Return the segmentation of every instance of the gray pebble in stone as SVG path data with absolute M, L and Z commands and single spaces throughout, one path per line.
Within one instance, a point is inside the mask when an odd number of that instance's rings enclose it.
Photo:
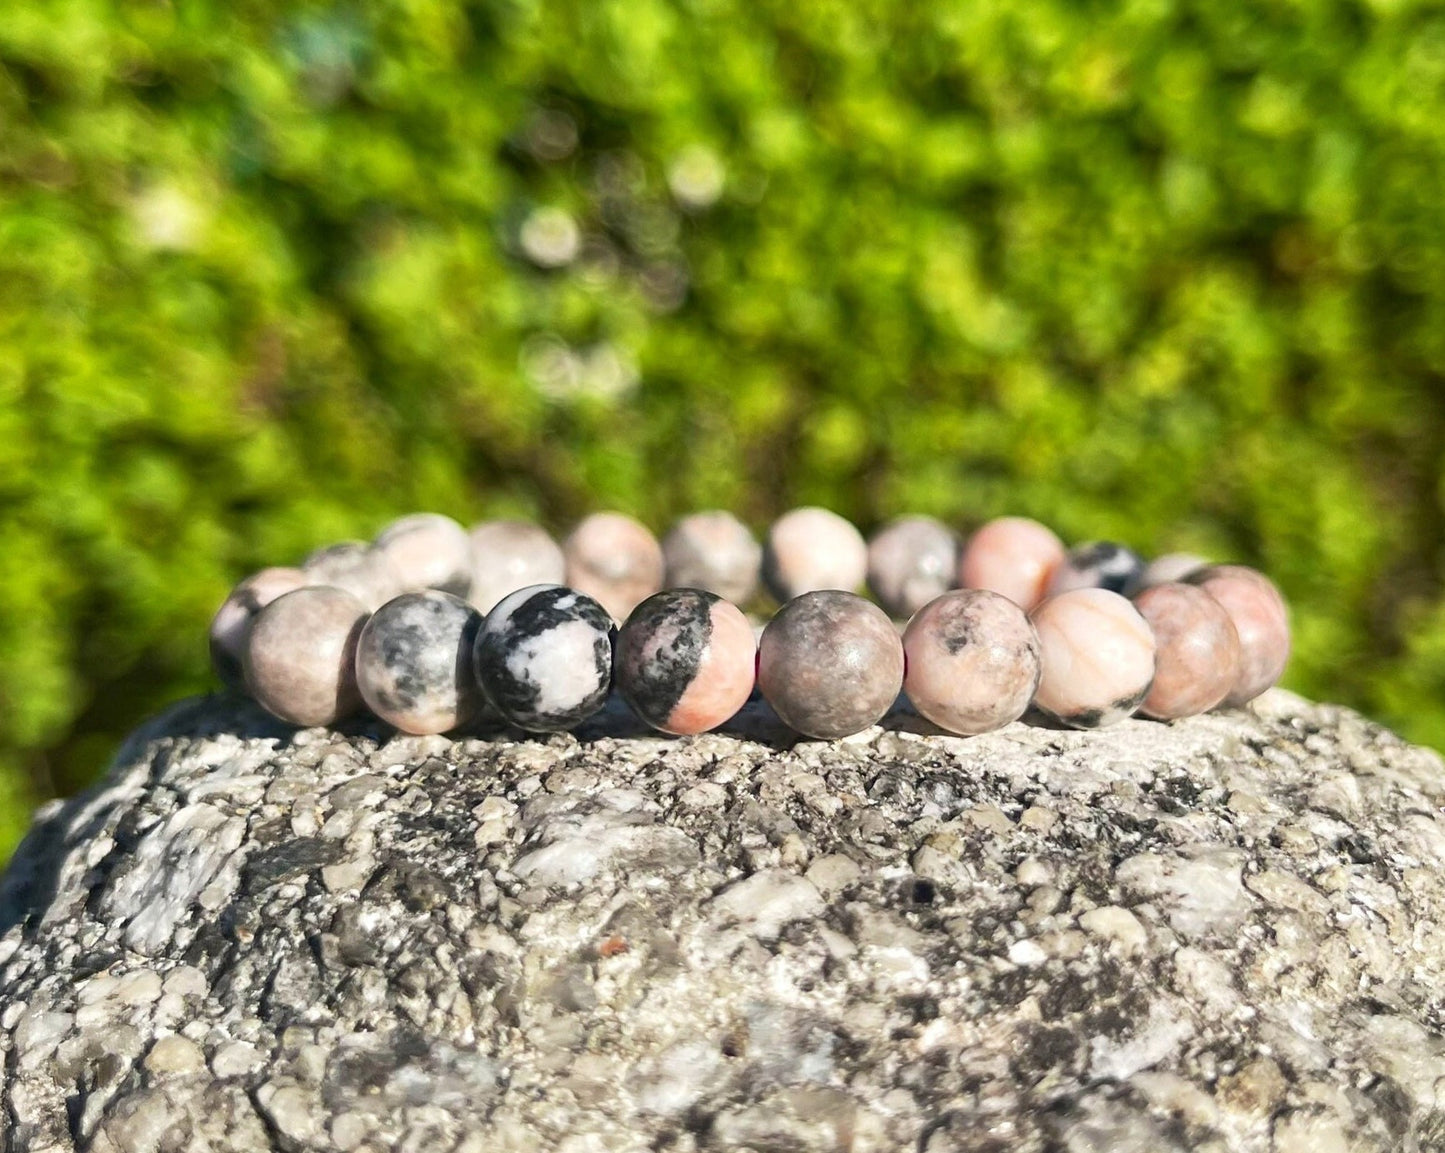
M 941 522 L 931 517 L 912 516 L 896 519 L 874 535 L 868 546 L 867 584 L 878 602 L 892 617 L 905 621 L 927 604 L 953 587 L 959 562 L 959 541 L 956 535 Z
M 757 589 L 763 551 L 750 530 L 728 511 L 706 511 L 683 517 L 673 527 L 662 542 L 667 586 L 702 589 L 739 605 L 745 605 Z
M 311 584 L 338 588 L 353 595 L 369 609 L 373 609 L 403 591 L 403 579 L 388 560 L 370 544 L 359 541 L 344 541 L 315 550 L 304 559 L 300 567 L 307 575 Z
M 244 690 L 242 661 L 245 643 L 254 617 L 260 610 L 280 596 L 310 584 L 307 574 L 298 568 L 270 567 L 257 572 L 238 583 L 216 612 L 209 629 L 209 650 L 213 668 L 222 681 L 231 689 Z
M 1084 544 L 1071 549 L 1054 571 L 1048 590 L 1048 596 L 1083 588 L 1100 588 L 1128 597 L 1139 589 L 1145 568 L 1143 558 L 1127 547 L 1116 542 L 1104 541 Z
M 402 580 L 402 591 L 435 588 L 463 598 L 469 593 L 472 577 L 472 545 L 466 530 L 454 520 L 441 514 L 418 513 L 403 517 L 389 524 L 375 537 L 374 548 L 390 562 Z
M 474 720 L 485 709 L 486 699 L 473 672 L 473 647 L 483 622 L 482 614 L 461 599 L 438 589 L 400 595 L 374 612 L 361 632 L 356 655 L 357 685 L 364 701 L 374 714 L 402 731 L 413 734 L 443 733 Z
M 245 681 L 253 697 L 275 717 L 302 726 L 327 725 L 356 711 L 360 704 L 354 666 L 357 641 L 368 614 L 364 605 L 349 593 L 331 586 L 301 588 L 281 596 L 257 613 L 248 636 L 243 659 Z
M 904 670 L 903 646 L 896 628 L 883 610 L 855 594 L 834 590 L 821 590 L 800 595 L 787 603 L 764 628 L 760 641 L 758 663 L 758 688 L 784 723 L 807 736 L 828 739 L 846 736 L 871 726 L 886 714 L 901 690 Z
M 528 731 L 557 731 L 573 728 L 602 708 L 611 687 L 614 625 L 606 610 L 595 599 L 566 586 L 540 585 L 522 589 L 503 599 L 488 615 L 475 643 L 474 655 L 476 674 L 489 700 L 510 721 Z
M 514 520 L 492 520 L 478 523 L 470 529 L 473 560 L 470 600 L 483 613 L 489 612 L 502 598 L 519 589 L 537 584 L 561 584 L 565 578 L 565 561 L 561 548 L 546 531 L 534 523 Z

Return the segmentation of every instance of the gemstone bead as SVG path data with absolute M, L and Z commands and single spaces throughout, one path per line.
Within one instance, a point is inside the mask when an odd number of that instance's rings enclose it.
M 1068 591 L 1086 588 L 1100 588 L 1126 596 L 1132 595 L 1139 588 L 1145 565 L 1143 560 L 1132 550 L 1117 542 L 1090 542 L 1071 549 L 1054 572 L 1049 584 L 1048 595 L 1052 596 Z
M 472 552 L 470 538 L 460 524 L 448 517 L 433 513 L 419 513 L 403 517 L 387 525 L 376 537 L 373 547 L 391 563 L 401 579 L 403 592 L 433 588 L 466 597 L 471 585 Z
M 764 550 L 763 577 L 771 593 L 782 603 L 808 592 L 829 589 L 850 592 L 862 586 L 867 573 L 868 551 L 863 537 L 849 521 L 827 509 L 815 507 L 793 509 L 776 520 L 770 528 Z
M 326 585 L 298 589 L 280 596 L 256 613 L 245 645 L 243 663 L 246 684 L 254 698 L 273 715 L 297 726 L 327 725 L 354 712 L 361 704 L 355 678 L 355 649 L 368 613 L 363 603 L 346 591 Z
M 613 621 L 597 600 L 569 587 L 537 584 L 508 595 L 494 607 L 477 636 L 474 652 L 475 673 L 490 702 L 509 720 L 528 731 L 559 731 L 574 727 L 598 711 L 604 705 L 611 685 Z
M 588 516 L 577 525 L 563 544 L 567 584 L 601 603 L 616 621 L 623 621 L 638 603 L 662 588 L 664 573 L 662 550 L 652 533 L 638 521 L 617 512 L 604 512 Z
M 446 732 L 474 719 L 485 709 L 486 699 L 473 673 L 472 657 L 476 636 L 482 625 L 483 615 L 462 599 L 438 589 L 399 595 L 373 613 L 360 633 L 356 655 L 356 680 L 362 699 L 375 715 L 405 733 L 430 734 Z
M 1155 673 L 1155 642 L 1148 623 L 1125 597 L 1103 588 L 1085 588 L 1068 591 L 1044 601 L 1030 615 L 1041 644 L 1041 680 L 1034 699 L 1037 706 L 1064 723 L 1079 728 L 1105 727 L 1131 716 L 1147 696 Z
M 756 648 L 751 624 L 737 606 L 703 589 L 685 588 L 662 591 L 638 605 L 618 632 L 613 674 L 618 691 L 637 716 L 653 727 L 673 734 L 692 734 L 712 729 L 734 715 L 748 699 L 754 685 Z
M 249 576 L 236 585 L 213 617 L 209 632 L 209 651 L 213 667 L 220 679 L 231 689 L 244 690 L 242 661 L 245 644 L 253 619 L 260 610 L 283 594 L 305 586 L 310 582 L 307 575 L 298 568 L 269 567 Z
M 737 604 L 745 604 L 755 594 L 760 572 L 762 549 L 749 529 L 729 512 L 711 511 L 686 516 L 675 524 L 662 543 L 667 587 L 685 587 L 703 589 Z
M 402 578 L 385 556 L 367 543 L 358 541 L 345 541 L 315 550 L 304 559 L 301 566 L 311 584 L 339 588 L 355 596 L 369 609 L 373 609 L 404 590 Z
M 1166 720 L 1201 714 L 1222 703 L 1238 678 L 1241 652 L 1237 632 L 1225 608 L 1200 587 L 1170 581 L 1144 590 L 1133 598 L 1133 605 L 1148 623 L 1154 635 L 1156 650 L 1156 672 L 1153 684 L 1140 709 L 1145 715 Z
M 1138 582 L 1138 588 L 1145 589 L 1166 583 L 1182 581 L 1194 573 L 1208 566 L 1208 561 L 1196 555 L 1187 553 L 1169 553 L 1155 558 L 1146 565 Z
M 878 603 L 893 617 L 906 620 L 925 605 L 954 586 L 959 562 L 959 547 L 955 534 L 935 518 L 915 516 L 895 520 L 878 532 L 867 545 L 867 583 Z
M 758 660 L 758 687 L 780 718 L 794 730 L 815 738 L 832 739 L 858 732 L 879 721 L 895 702 L 902 685 L 904 666 L 903 647 L 895 626 L 881 609 L 853 593 L 833 590 L 807 592 L 786 603 L 762 631 Z
M 473 559 L 470 601 L 484 613 L 489 611 L 505 596 L 519 589 L 536 584 L 561 584 L 565 579 L 565 562 L 561 548 L 548 533 L 536 524 L 513 520 L 493 520 L 475 524 L 470 531 Z
M 1013 600 L 988 590 L 954 590 L 934 599 L 911 618 L 902 637 L 906 661 L 904 690 L 919 713 L 944 730 L 961 734 L 976 734 L 994 730 L 1023 716 L 1032 699 L 1040 679 L 1040 641 L 1026 614 Z
M 1261 573 L 1241 565 L 1215 565 L 1191 575 L 1187 582 L 1203 589 L 1222 604 L 1235 626 L 1241 646 L 1240 673 L 1224 702 L 1227 706 L 1244 704 L 1275 684 L 1283 673 L 1290 653 L 1291 641 L 1287 606 L 1275 585 Z
M 959 562 L 958 583 L 961 587 L 990 590 L 1008 597 L 1028 612 L 1042 600 L 1055 570 L 1066 556 L 1065 547 L 1056 534 L 1039 522 L 1023 517 L 1003 517 L 984 524 L 967 541 Z

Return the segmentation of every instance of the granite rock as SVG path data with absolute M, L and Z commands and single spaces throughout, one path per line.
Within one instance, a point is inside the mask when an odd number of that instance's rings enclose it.
M 453 738 L 398 736 L 375 722 L 295 730 L 230 695 L 186 702 L 137 732 L 94 792 L 43 809 L 0 888 L 0 1149 L 54 1151 L 264 1150 L 877 1151 L 1364 1153 L 1439 1149 L 1445 1141 L 1445 772 L 1439 759 L 1349 712 L 1272 690 L 1244 710 L 1076 733 L 1017 722 L 984 737 L 948 738 L 905 709 L 848 741 L 797 741 L 755 700 L 722 732 L 674 740 L 646 733 L 615 700 L 579 732 L 528 740 L 512 729 Z

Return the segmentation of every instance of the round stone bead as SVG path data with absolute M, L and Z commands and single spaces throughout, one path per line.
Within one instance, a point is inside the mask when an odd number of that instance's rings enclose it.
M 558 731 L 572 728 L 597 712 L 605 703 L 611 684 L 614 625 L 607 611 L 594 598 L 562 585 L 534 585 L 508 595 L 492 609 L 476 638 L 473 667 L 486 696 L 508 720 L 528 731 Z
M 438 589 L 399 595 L 375 611 L 361 631 L 356 654 L 356 681 L 363 701 L 375 715 L 405 733 L 430 734 L 446 732 L 477 718 L 487 703 L 472 668 L 474 643 L 483 621 L 482 614 L 462 599 Z
M 1153 684 L 1140 709 L 1144 714 L 1164 721 L 1205 713 L 1222 702 L 1238 679 L 1241 653 L 1237 632 L 1225 608 L 1204 590 L 1188 584 L 1169 582 L 1147 588 L 1132 599 L 1136 609 L 1147 621 L 1155 637 L 1156 671 Z
M 1148 562 L 1138 582 L 1139 589 L 1145 589 L 1168 583 L 1182 581 L 1194 573 L 1208 566 L 1208 561 L 1196 555 L 1187 553 L 1172 553 L 1159 556 Z
M 1241 565 L 1215 565 L 1190 575 L 1187 582 L 1201 588 L 1221 603 L 1230 616 L 1239 637 L 1241 651 L 1239 675 L 1224 702 L 1227 706 L 1244 704 L 1275 684 L 1283 673 L 1290 653 L 1291 640 L 1287 605 L 1275 585 L 1261 573 Z
M 1013 601 L 1000 594 L 985 590 L 953 590 L 933 600 L 912 617 L 903 635 L 906 669 L 903 688 L 919 713 L 948 732 L 974 734 L 992 731 L 1021 717 L 1031 702 L 1040 680 L 1040 641 L 1026 613 Z
M 958 580 L 960 587 L 989 590 L 1008 597 L 1027 612 L 1042 600 L 1055 570 L 1065 558 L 1066 550 L 1061 540 L 1045 525 L 1026 517 L 1002 517 L 983 524 L 968 540 L 960 558 Z
M 471 602 L 484 613 L 489 611 L 505 596 L 519 589 L 536 584 L 561 584 L 565 579 L 565 562 L 561 548 L 544 529 L 532 523 L 513 520 L 494 520 L 475 524 L 470 531 L 473 556 Z
M 663 540 L 662 546 L 665 563 L 667 586 L 703 589 L 736 604 L 745 604 L 755 594 L 760 572 L 762 549 L 749 529 L 730 513 L 723 511 L 708 511 L 687 516 L 678 521 Z
M 1072 548 L 1055 571 L 1049 583 L 1048 596 L 1078 589 L 1100 588 L 1126 596 L 1132 595 L 1139 588 L 1145 565 L 1141 557 L 1126 546 L 1113 542 L 1092 542 Z
M 793 509 L 775 521 L 768 532 L 763 559 L 763 578 L 770 591 L 781 603 L 808 592 L 822 590 L 852 591 L 862 586 L 867 573 L 868 549 L 862 535 L 849 521 L 827 509 L 815 507 Z
M 755 682 L 756 647 L 751 623 L 734 604 L 697 587 L 661 591 L 637 606 L 617 634 L 613 674 L 618 691 L 637 716 L 653 727 L 672 734 L 693 734 L 711 729 L 732 717 L 748 699 Z
M 356 597 L 369 609 L 374 609 L 402 591 L 402 578 L 387 558 L 369 544 L 358 541 L 345 541 L 318 549 L 307 556 L 301 566 L 311 584 L 339 588 Z
M 258 571 L 237 584 L 218 609 L 211 623 L 209 633 L 209 651 L 213 667 L 224 684 L 233 689 L 244 690 L 242 663 L 244 647 L 254 617 L 260 610 L 280 596 L 310 583 L 306 574 L 297 568 L 273 567 Z
M 834 590 L 805 592 L 784 605 L 763 630 L 758 653 L 758 688 L 781 719 L 792 728 L 811 737 L 833 739 L 861 731 L 881 719 L 893 705 L 903 684 L 904 650 L 896 628 L 882 609 L 852 593 Z
M 878 532 L 867 545 L 867 583 L 878 603 L 894 618 L 907 619 L 924 606 L 953 587 L 957 575 L 959 560 L 958 542 L 954 533 L 933 517 L 912 516 L 895 520 Z
M 1126 598 L 1100 587 L 1070 590 L 1045 601 L 1030 615 L 1041 644 L 1041 679 L 1034 699 L 1037 706 L 1061 721 L 1076 728 L 1099 728 L 1118 722 L 1135 712 L 1147 695 L 1155 673 L 1155 642 L 1150 626 Z
M 245 681 L 253 697 L 267 710 L 284 721 L 300 726 L 327 725 L 356 711 L 361 702 L 355 679 L 355 649 L 368 613 L 363 603 L 346 591 L 331 586 L 313 586 L 283 594 L 255 614 L 242 657 Z
M 616 621 L 623 621 L 637 604 L 662 588 L 664 574 L 663 551 L 652 533 L 643 525 L 632 518 L 616 512 L 602 512 L 587 517 L 576 526 L 563 544 L 567 584 L 599 602 Z
M 386 526 L 375 538 L 374 548 L 388 560 L 400 577 L 403 591 L 435 588 L 463 598 L 467 596 L 471 586 L 472 552 L 471 541 L 465 529 L 453 519 L 436 513 L 418 513 L 403 517 Z

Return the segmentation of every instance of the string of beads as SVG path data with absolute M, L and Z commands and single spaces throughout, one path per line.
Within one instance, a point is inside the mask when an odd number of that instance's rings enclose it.
M 209 650 L 220 678 L 295 725 L 327 725 L 365 708 L 405 733 L 441 733 L 498 717 L 534 733 L 571 729 L 598 711 L 614 688 L 644 722 L 666 733 L 687 734 L 711 730 L 736 714 L 756 688 L 786 724 L 809 737 L 838 739 L 880 721 L 904 691 L 920 715 L 952 734 L 984 733 L 1020 718 L 1031 708 L 1079 729 L 1106 726 L 1138 712 L 1165 721 L 1247 702 L 1279 680 L 1291 649 L 1287 608 L 1274 584 L 1254 569 L 1176 553 L 1146 562 L 1124 545 L 1099 541 L 1068 549 L 1047 526 L 1021 517 L 993 519 L 963 541 L 932 517 L 899 518 L 866 541 L 851 523 L 824 508 L 801 508 L 775 521 L 762 544 L 731 513 L 712 511 L 683 517 L 661 543 L 638 521 L 609 511 L 584 518 L 560 546 L 538 525 L 490 520 L 467 530 L 444 515 L 418 514 L 393 522 L 371 542 L 346 542 L 318 550 L 295 567 L 264 569 L 239 583 L 212 619 Z M 762 588 L 781 606 L 759 633 L 742 608 L 760 602 Z M 866 584 L 874 602 L 854 593 Z

